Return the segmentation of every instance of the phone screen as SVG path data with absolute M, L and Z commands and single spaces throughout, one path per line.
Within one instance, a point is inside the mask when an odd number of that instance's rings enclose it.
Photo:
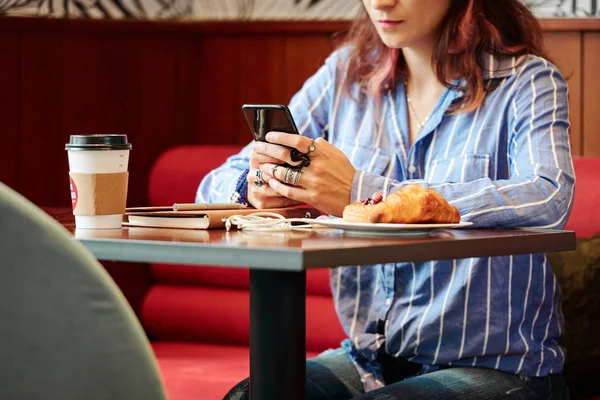
M 265 137 L 268 132 L 275 131 L 284 132 L 294 134 L 298 134 L 298 130 L 295 124 L 289 109 L 283 105 L 244 105 L 242 108 L 246 120 L 251 130 L 256 141 L 266 141 Z

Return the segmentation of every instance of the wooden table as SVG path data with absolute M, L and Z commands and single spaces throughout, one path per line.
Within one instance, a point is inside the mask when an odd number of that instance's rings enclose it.
M 550 252 L 575 249 L 575 233 L 570 231 L 523 229 L 502 230 L 454 229 L 433 231 L 429 237 L 413 238 L 367 237 L 349 237 L 339 230 L 321 230 L 314 232 L 263 233 L 216 230 L 185 230 L 129 227 L 113 230 L 87 230 L 75 229 L 74 220 L 68 209 L 47 209 L 48 212 L 72 232 L 75 238 L 85 246 L 100 260 L 250 267 L 250 358 L 251 398 L 263 400 L 305 400 L 305 299 L 306 269 L 394 262 L 407 262 Z

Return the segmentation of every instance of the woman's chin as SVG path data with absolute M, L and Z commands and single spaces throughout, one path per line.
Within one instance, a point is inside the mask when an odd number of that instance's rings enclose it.
M 404 39 L 406 38 L 398 37 L 400 35 L 394 35 L 387 33 L 383 32 L 385 33 L 380 33 L 380 37 L 385 45 L 390 48 L 395 49 L 400 49 L 404 47 L 408 47 L 409 43 Z

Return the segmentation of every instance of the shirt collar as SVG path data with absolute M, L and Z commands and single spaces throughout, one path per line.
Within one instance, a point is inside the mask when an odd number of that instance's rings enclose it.
M 518 61 L 515 57 L 508 57 L 496 56 L 488 52 L 484 52 L 480 58 L 479 66 L 481 68 L 484 79 L 506 78 L 515 74 Z
M 496 56 L 488 52 L 484 52 L 480 57 L 479 66 L 482 72 L 484 80 L 503 78 L 510 77 L 516 73 L 516 68 L 519 64 L 520 60 L 515 57 L 502 57 Z M 456 87 L 460 87 L 465 84 L 464 78 L 459 78 L 452 83 Z M 466 94 L 464 92 L 461 88 L 454 91 L 455 98 L 462 97 Z

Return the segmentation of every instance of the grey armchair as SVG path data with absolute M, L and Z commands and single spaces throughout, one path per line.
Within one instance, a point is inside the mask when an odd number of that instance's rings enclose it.
M 95 258 L 59 224 L 37 207 L 0 182 L 0 399 L 48 400 L 161 400 L 166 398 L 157 366 L 148 341 L 136 317 L 116 285 Z

